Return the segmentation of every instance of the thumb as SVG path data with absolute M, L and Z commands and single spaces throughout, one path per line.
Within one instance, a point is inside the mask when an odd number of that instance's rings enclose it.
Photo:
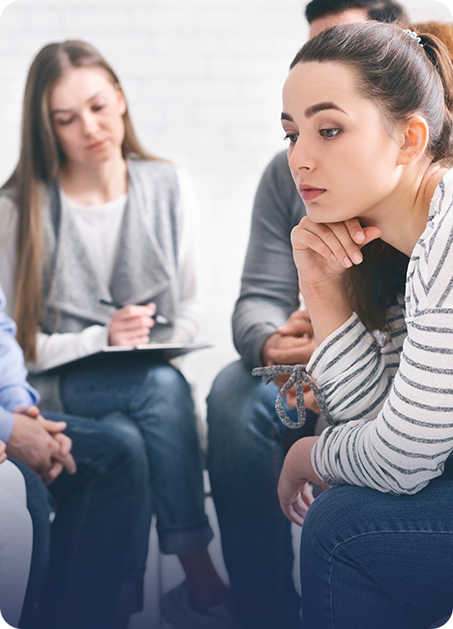
M 376 227 L 370 226 L 368 227 L 364 227 L 363 230 L 365 234 L 365 239 L 360 244 L 361 247 L 367 244 L 372 241 L 377 239 L 381 237 L 381 230 Z

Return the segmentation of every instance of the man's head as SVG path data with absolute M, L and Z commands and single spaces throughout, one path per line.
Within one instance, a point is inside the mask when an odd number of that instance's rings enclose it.
M 374 20 L 382 22 L 392 22 L 397 21 L 408 22 L 408 18 L 402 6 L 393 0 L 311 0 L 305 10 L 305 15 L 310 27 L 310 37 L 313 37 L 326 28 L 339 24 L 362 22 L 368 20 Z

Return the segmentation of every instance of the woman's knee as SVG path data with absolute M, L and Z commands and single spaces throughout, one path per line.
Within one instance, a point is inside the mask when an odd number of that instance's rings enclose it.
M 335 547 L 362 529 L 363 519 L 370 519 L 370 500 L 376 492 L 372 489 L 350 486 L 331 487 L 319 495 L 309 509 L 302 528 L 302 539 L 301 554 L 314 546 L 322 547 L 330 552 Z
M 112 413 L 101 418 L 100 421 L 103 427 L 109 431 L 108 438 L 112 441 L 111 446 L 117 453 L 118 460 L 128 460 L 130 465 L 137 469 L 139 474 L 146 478 L 149 476 L 148 459 L 145 442 L 142 434 L 136 423 L 129 417 L 122 413 Z

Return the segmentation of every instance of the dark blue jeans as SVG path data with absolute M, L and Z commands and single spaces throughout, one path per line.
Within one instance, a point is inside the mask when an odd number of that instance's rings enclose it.
M 96 419 L 122 435 L 124 445 L 140 467 L 147 494 L 135 525 L 132 545 L 128 554 L 121 606 L 122 613 L 129 614 L 140 610 L 142 605 L 143 577 L 145 570 L 152 508 L 156 513 L 160 547 L 164 553 L 181 555 L 197 553 L 206 549 L 213 535 L 205 512 L 201 453 L 190 388 L 180 371 L 165 362 L 153 362 L 126 355 L 118 358 L 108 357 L 100 363 L 68 369 L 62 373 L 61 390 L 65 411 Z
M 277 493 L 277 483 L 285 455 L 290 446 L 301 437 L 313 433 L 316 415 L 308 411 L 306 424 L 302 429 L 293 430 L 286 428 L 277 417 L 274 406 L 277 390 L 275 385 L 263 385 L 261 379 L 251 376 L 249 367 L 239 360 L 225 368 L 217 377 L 208 398 L 208 414 L 209 436 L 208 465 L 213 495 L 221 532 L 223 552 L 232 587 L 232 593 L 238 618 L 245 629 L 300 629 L 300 598 L 295 589 L 292 575 L 294 559 L 290 523 L 284 516 L 280 508 Z
M 439 619 L 450 615 L 453 605 L 453 481 L 449 472 L 413 496 L 393 496 L 370 489 L 347 486 L 331 488 L 317 498 L 309 510 L 302 531 L 301 552 L 302 608 L 302 629 L 428 629 Z
M 64 472 L 47 489 L 34 473 L 23 465 L 18 464 L 24 474 L 27 487 L 27 499 L 34 526 L 34 545 L 30 579 L 20 626 L 47 629 L 110 629 L 117 608 L 118 598 L 133 527 L 143 499 L 143 485 L 140 468 L 122 439 L 112 428 L 82 418 L 52 413 L 43 413 L 50 420 L 68 422 L 66 433 L 73 440 L 73 454 L 77 464 L 77 473 L 72 476 Z M 50 503 L 56 514 L 51 527 L 49 523 Z M 39 598 L 40 604 L 38 612 L 34 606 Z M 48 563 L 47 580 L 44 575 Z M 50 553 L 49 548 L 49 527 L 50 531 Z

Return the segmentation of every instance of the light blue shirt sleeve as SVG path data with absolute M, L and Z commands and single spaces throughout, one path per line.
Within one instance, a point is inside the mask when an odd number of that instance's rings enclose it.
M 1 407 L 0 406 L 0 440 L 7 443 L 11 435 L 14 424 L 14 414 Z
M 28 373 L 25 367 L 23 353 L 15 338 L 16 326 L 13 320 L 6 315 L 5 311 L 6 301 L 3 291 L 0 285 L 0 439 L 4 440 L 2 435 L 8 439 L 13 427 L 14 419 L 10 411 L 20 406 L 29 406 L 39 403 L 39 393 L 29 385 L 26 379 Z

